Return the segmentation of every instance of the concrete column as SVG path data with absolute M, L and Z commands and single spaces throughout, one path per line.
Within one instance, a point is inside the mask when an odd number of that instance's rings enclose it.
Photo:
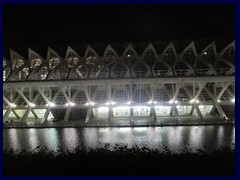
M 69 116 L 71 111 L 71 107 L 68 107 L 65 114 L 64 119 L 63 121 L 66 122 L 69 120 Z
M 112 107 L 109 107 L 108 121 L 108 123 L 111 123 L 113 118 L 113 111 Z
M 88 107 L 87 112 L 86 118 L 85 122 L 87 123 L 88 122 L 91 120 L 91 115 L 92 107 Z
M 216 100 L 215 102 L 215 106 L 220 115 L 220 118 L 223 118 L 228 119 L 225 113 L 220 105 Z
M 31 110 L 31 107 L 28 107 L 23 116 L 21 120 L 21 122 L 27 122 L 27 118 Z
M 158 121 L 157 120 L 155 109 L 154 107 L 151 107 L 150 112 L 151 110 L 151 115 L 153 123 L 154 122 Z
M 12 109 L 13 108 L 9 107 L 4 115 L 4 118 L 2 118 L 6 121 L 8 117 L 12 110 Z
M 134 119 L 133 113 L 133 109 L 134 108 L 130 107 L 130 123 L 131 125 L 134 121 L 134 120 L 133 117 Z
M 198 116 L 202 121 L 203 119 L 203 117 L 198 105 L 194 104 L 194 106 L 196 110 L 196 112 Z
M 190 115 L 193 115 L 194 110 L 194 106 L 192 106 L 190 113 Z
M 179 121 L 178 118 L 179 120 L 179 116 L 177 108 L 175 104 L 173 106 L 173 111 L 175 116 L 178 121 Z
M 42 120 L 42 122 L 47 122 L 47 119 L 49 115 L 50 111 L 50 107 L 48 108 L 47 109 Z

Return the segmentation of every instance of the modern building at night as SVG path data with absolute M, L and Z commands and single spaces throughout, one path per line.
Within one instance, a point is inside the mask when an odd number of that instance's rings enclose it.
M 64 57 L 48 47 L 46 59 L 31 49 L 28 49 L 28 58 L 23 57 L 14 51 L 10 49 L 10 60 L 3 58 L 3 110 L 4 122 L 8 124 L 41 123 L 74 123 L 95 125 L 128 124 L 154 124 L 172 122 L 209 122 L 214 119 L 223 120 L 235 120 L 235 41 L 219 49 L 216 41 L 206 44 L 192 41 L 184 44 L 171 42 L 166 45 L 159 43 L 151 43 L 146 45 L 136 44 L 117 45 L 113 43 L 100 47 L 82 46 L 82 50 L 72 47 L 68 47 Z

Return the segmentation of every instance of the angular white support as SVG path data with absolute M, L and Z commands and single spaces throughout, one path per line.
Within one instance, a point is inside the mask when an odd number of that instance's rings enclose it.
M 175 104 L 172 106 L 174 114 L 178 121 L 179 117 L 179 116 L 177 108 Z
M 206 86 L 206 83 L 200 83 L 199 85 L 199 89 L 195 97 L 193 98 L 196 100 L 197 100 L 205 86 Z
M 66 122 L 69 120 L 70 113 L 71 111 L 71 107 L 68 107 L 65 114 L 64 119 L 63 121 Z
M 86 123 L 90 121 L 91 120 L 90 117 L 91 119 L 92 107 L 88 107 L 87 112 L 85 123 L 86 121 Z
M 111 123 L 113 118 L 113 111 L 112 107 L 109 107 L 108 116 L 108 123 Z
M 203 119 L 203 117 L 198 105 L 196 104 L 194 104 L 194 109 L 195 107 L 197 115 L 202 121 Z
M 49 99 L 47 98 L 42 89 L 43 88 L 37 87 L 38 92 L 39 92 L 45 101 L 46 103 L 50 103 Z
M 219 112 L 220 118 L 223 118 L 228 119 L 228 118 L 222 108 L 220 104 L 216 101 L 215 102 L 215 106 L 218 112 Z
M 3 119 L 6 121 L 7 120 L 10 113 L 11 113 L 12 109 L 13 108 L 9 107 L 4 115 Z
M 152 118 L 153 123 L 154 122 L 158 121 L 157 120 L 155 109 L 154 107 L 151 107 L 150 111 L 152 112 L 150 113 Z
M 47 121 L 50 111 L 51 108 L 49 108 L 51 107 L 47 108 L 45 113 L 43 117 L 41 122 L 47 122 Z
M 31 110 L 31 107 L 28 107 L 23 116 L 21 119 L 21 122 L 27 122 L 27 119 Z

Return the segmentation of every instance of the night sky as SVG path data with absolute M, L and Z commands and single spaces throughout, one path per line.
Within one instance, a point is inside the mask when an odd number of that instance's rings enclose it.
M 234 5 L 4 5 L 4 56 L 8 57 L 10 47 L 18 52 L 27 52 L 27 47 L 34 48 L 41 47 L 45 48 L 54 44 L 61 44 L 66 46 L 73 43 L 77 44 L 86 43 L 104 43 L 117 42 L 121 43 L 128 42 L 155 41 L 161 41 L 208 38 L 212 39 L 223 38 L 235 39 L 235 9 Z

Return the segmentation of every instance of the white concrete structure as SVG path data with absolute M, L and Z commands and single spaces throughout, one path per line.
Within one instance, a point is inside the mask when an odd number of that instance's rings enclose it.
M 24 58 L 15 51 L 10 50 L 10 61 L 5 58 L 3 60 L 3 95 L 4 107 L 3 112 L 4 122 L 20 123 L 25 122 L 47 122 L 52 121 L 97 124 L 103 123 L 107 124 L 136 123 L 156 123 L 163 119 L 174 119 L 178 121 L 187 118 L 206 121 L 210 118 L 228 119 L 234 118 L 235 104 L 235 40 L 217 53 L 215 41 L 209 44 L 198 53 L 193 41 L 180 52 L 176 51 L 175 46 L 172 42 L 160 53 L 151 42 L 140 54 L 130 43 L 120 54 L 108 44 L 101 56 L 89 45 L 81 57 L 76 51 L 69 47 L 64 58 L 52 49 L 48 47 L 47 58 L 42 57 L 31 49 L 28 49 L 28 59 Z

